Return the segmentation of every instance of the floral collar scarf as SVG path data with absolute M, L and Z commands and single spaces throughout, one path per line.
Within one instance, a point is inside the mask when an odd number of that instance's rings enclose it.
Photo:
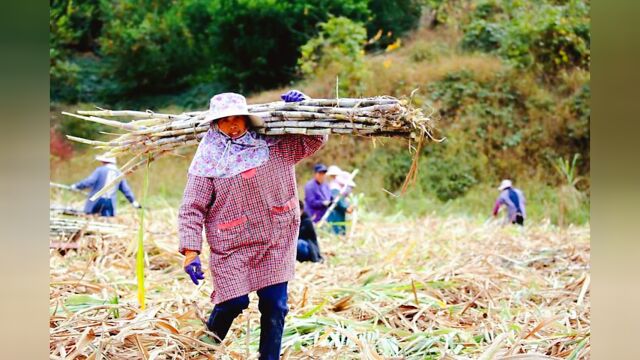
M 270 137 L 261 135 L 249 130 L 242 136 L 236 139 L 231 138 L 212 127 L 201 141 L 196 152 L 189 169 L 190 174 L 204 177 L 223 178 L 227 178 L 232 177 L 247 170 L 258 167 L 267 161 L 269 157 L 269 146 L 273 145 L 277 140 Z

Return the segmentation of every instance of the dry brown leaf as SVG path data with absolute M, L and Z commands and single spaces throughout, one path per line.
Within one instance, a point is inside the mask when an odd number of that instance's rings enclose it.
M 354 295 L 352 294 L 339 299 L 337 302 L 334 303 L 332 307 L 332 311 L 337 312 L 343 311 L 349 308 L 349 304 Z
M 174 327 L 166 321 L 162 320 L 158 320 L 155 324 L 169 331 L 174 334 L 179 334 L 179 331 Z

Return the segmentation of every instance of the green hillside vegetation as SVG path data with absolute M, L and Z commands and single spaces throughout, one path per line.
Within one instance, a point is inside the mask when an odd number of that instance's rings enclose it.
M 194 1 L 170 2 L 119 1 L 114 5 L 84 1 L 52 4 L 51 72 L 52 124 L 60 133 L 95 138 L 99 127 L 59 116 L 60 109 L 88 108 L 93 105 L 171 111 L 206 108 L 208 98 L 218 91 L 244 91 L 252 103 L 275 101 L 284 90 L 295 87 L 315 97 L 336 97 L 336 87 L 340 97 L 387 95 L 407 97 L 417 89 L 410 101 L 433 112 L 443 143 L 429 143 L 420 155 L 418 180 L 406 194 L 396 198 L 413 155 L 406 141 L 333 137 L 325 149 L 298 169 L 301 180 L 309 177 L 312 164 L 318 160 L 360 170 L 357 191 L 366 193 L 364 204 L 373 210 L 419 215 L 434 212 L 488 216 L 500 178 L 511 178 L 526 192 L 530 218 L 540 220 L 547 218 L 556 223 L 584 223 L 589 221 L 590 28 L 589 1 L 356 1 Z M 150 194 L 162 195 L 171 204 L 178 203 L 191 153 L 170 157 L 152 166 Z M 68 182 L 77 179 L 79 166 L 89 171 L 91 151 L 78 145 L 79 156 L 64 162 L 52 156 L 52 178 Z M 140 189 L 141 174 L 133 174 L 134 189 Z

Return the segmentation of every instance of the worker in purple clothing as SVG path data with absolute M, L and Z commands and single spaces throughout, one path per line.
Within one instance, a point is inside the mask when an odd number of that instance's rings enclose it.
M 102 166 L 96 168 L 92 174 L 86 178 L 72 185 L 71 188 L 79 190 L 90 188 L 89 196 L 85 204 L 84 212 L 87 214 L 94 214 L 111 217 L 115 215 L 117 195 L 117 191 L 120 190 L 131 204 L 136 208 L 141 208 L 141 205 L 136 201 L 132 192 L 126 180 L 121 180 L 118 184 L 108 191 L 95 201 L 90 200 L 91 197 L 114 179 L 121 175 L 121 171 L 117 168 L 115 158 L 103 156 L 97 156 L 96 159 L 102 163 Z
M 511 180 L 505 179 L 501 183 L 498 189 L 500 192 L 493 209 L 493 216 L 496 217 L 501 206 L 505 205 L 507 209 L 507 220 L 511 223 L 523 226 L 526 215 L 525 206 L 525 198 L 522 191 L 513 187 Z
M 313 222 L 316 223 L 321 220 L 321 219 L 331 203 L 331 191 L 329 187 L 325 182 L 326 173 L 328 169 L 324 164 L 316 164 L 314 168 L 314 178 L 308 181 L 304 188 L 305 196 L 305 208 L 309 214 Z

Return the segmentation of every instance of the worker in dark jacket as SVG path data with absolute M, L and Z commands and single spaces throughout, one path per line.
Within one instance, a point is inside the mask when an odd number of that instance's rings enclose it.
M 327 171 L 327 167 L 323 164 L 316 164 L 314 168 L 314 177 L 306 183 L 305 188 L 304 186 L 305 198 L 304 203 L 309 215 L 314 223 L 319 222 L 327 210 L 331 203 L 331 192 L 325 181 Z
M 307 261 L 316 262 L 320 262 L 324 260 L 321 255 L 319 245 L 313 223 L 309 215 L 304 210 L 304 205 L 302 201 L 300 201 L 301 219 L 298 239 L 296 259 L 301 262 Z

